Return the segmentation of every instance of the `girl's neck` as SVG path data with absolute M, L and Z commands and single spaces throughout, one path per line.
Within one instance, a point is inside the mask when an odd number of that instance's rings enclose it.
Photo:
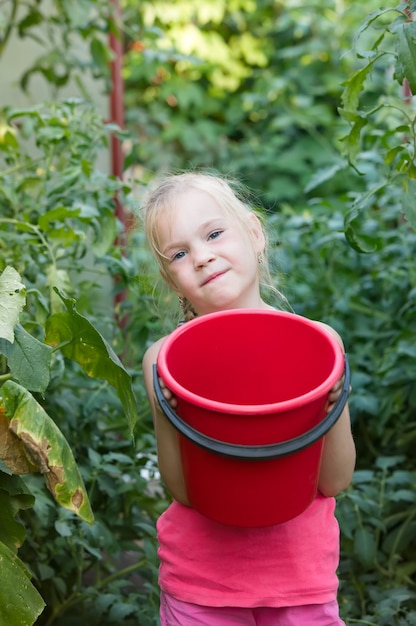
M 224 311 L 227 310 L 234 309 L 232 308 L 239 309 L 249 309 L 247 308 L 254 309 L 263 309 L 274 310 L 274 307 L 268 304 L 261 299 L 259 299 L 259 300 L 255 305 L 254 303 L 246 306 L 242 306 L 225 308 L 220 308 L 220 309 L 201 312 L 197 312 L 198 317 L 205 314 Z

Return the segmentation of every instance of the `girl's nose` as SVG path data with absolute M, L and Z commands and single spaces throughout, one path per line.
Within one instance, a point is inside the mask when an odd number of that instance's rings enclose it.
M 215 259 L 215 255 L 211 247 L 207 245 L 202 244 L 195 248 L 193 252 L 193 256 L 194 266 L 197 268 L 203 267 L 210 262 Z

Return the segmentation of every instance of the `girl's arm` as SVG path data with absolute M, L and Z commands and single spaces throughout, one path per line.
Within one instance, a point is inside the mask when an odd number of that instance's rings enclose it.
M 145 385 L 154 423 L 157 445 L 159 471 L 166 486 L 172 497 L 183 504 L 190 506 L 187 495 L 180 454 L 178 434 L 161 410 L 154 393 L 153 382 L 153 367 L 164 339 L 161 339 L 150 347 L 146 352 L 143 359 L 143 370 Z M 347 488 L 351 481 L 355 465 L 356 454 L 354 441 L 352 435 L 348 405 L 346 405 L 340 417 L 325 437 L 318 486 L 319 491 L 325 496 L 334 496 Z M 338 334 L 327 325 L 321 324 L 329 333 L 336 337 L 342 347 L 342 342 Z M 165 395 L 169 401 L 171 397 L 169 390 L 164 389 Z
M 319 491 L 325 496 L 335 496 L 348 487 L 351 482 L 355 466 L 356 456 L 355 446 L 351 430 L 349 409 L 347 402 L 341 415 L 335 424 L 325 436 L 323 450 L 318 486 Z M 328 332 L 333 335 L 344 349 L 342 341 L 338 334 L 330 327 L 324 324 L 320 324 Z
M 186 491 L 185 483 L 182 468 L 179 445 L 179 441 L 177 432 L 164 415 L 159 405 L 155 396 L 153 384 L 153 364 L 156 363 L 158 353 L 165 338 L 162 338 L 148 349 L 145 354 L 143 360 L 143 372 L 145 385 L 153 419 L 157 444 L 158 464 L 160 473 L 165 484 L 172 497 L 183 504 L 190 506 Z M 171 394 L 166 388 L 164 393 L 168 399 Z

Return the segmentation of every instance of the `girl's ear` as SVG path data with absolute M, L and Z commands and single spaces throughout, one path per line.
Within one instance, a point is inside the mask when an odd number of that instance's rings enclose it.
M 266 244 L 265 236 L 261 222 L 257 215 L 250 213 L 249 218 L 249 225 L 250 231 L 252 235 L 255 247 L 255 251 L 258 253 L 264 251 Z

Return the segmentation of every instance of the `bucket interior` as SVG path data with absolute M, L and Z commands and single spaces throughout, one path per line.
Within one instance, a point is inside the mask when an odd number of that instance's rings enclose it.
M 342 355 L 337 355 L 335 340 L 320 327 L 297 315 L 282 312 L 246 310 L 231 311 L 207 315 L 183 326 L 164 350 L 161 376 L 176 395 L 187 399 L 187 393 L 195 394 L 203 405 L 209 406 L 210 402 L 247 406 L 276 404 L 299 398 L 326 385 L 321 394 L 327 393 L 342 372 Z M 193 398 L 191 402 L 199 404 L 198 399 Z M 338 373 L 335 366 L 338 358 Z

